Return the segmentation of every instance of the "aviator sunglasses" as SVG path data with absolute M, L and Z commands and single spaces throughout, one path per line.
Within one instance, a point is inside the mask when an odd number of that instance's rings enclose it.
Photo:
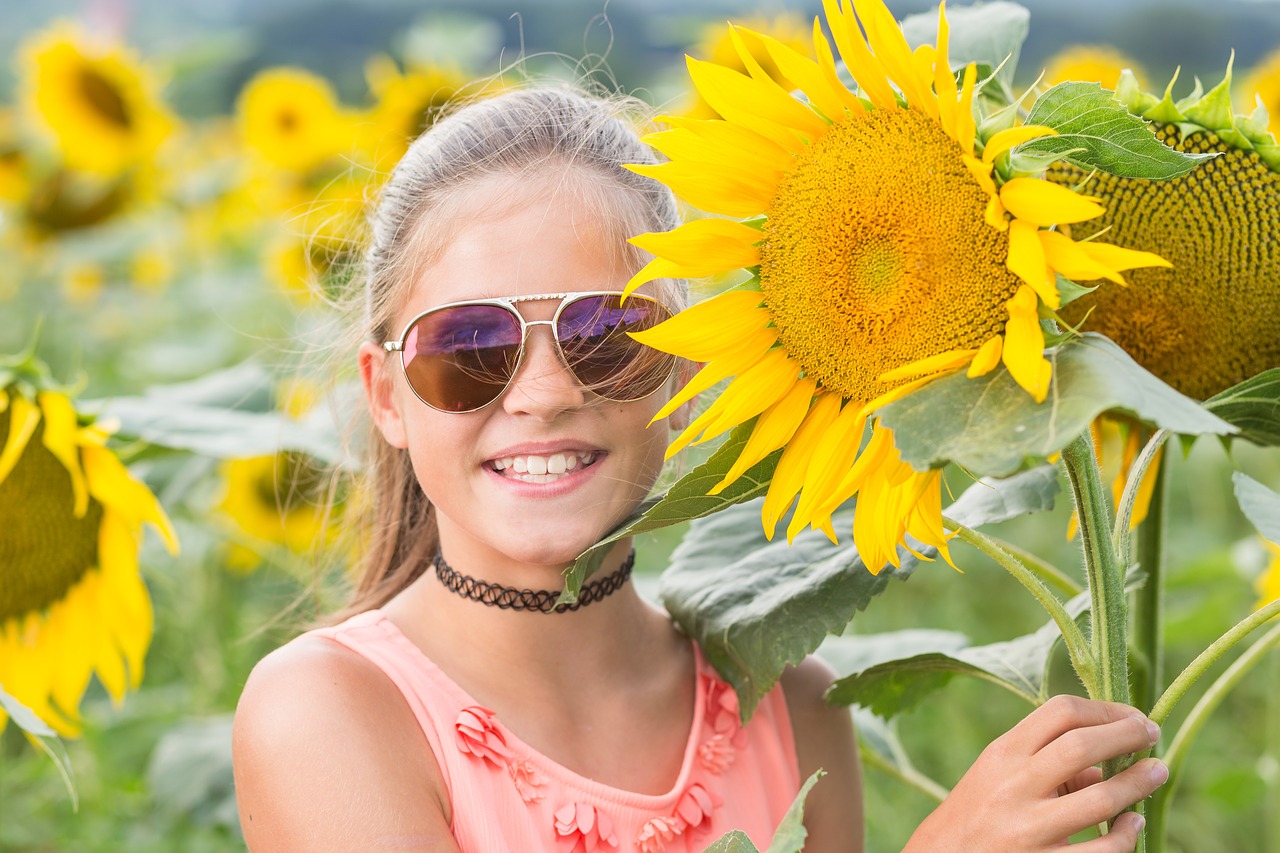
M 425 404 L 442 412 L 465 413 L 478 410 L 497 400 L 510 385 L 524 357 L 528 330 L 534 326 L 549 326 L 561 360 L 582 386 L 603 398 L 617 402 L 637 401 L 654 393 L 670 376 L 675 358 L 638 342 L 627 333 L 648 330 L 672 315 L 654 298 L 633 293 L 623 305 L 621 292 L 590 291 L 493 298 L 451 303 L 427 310 L 411 319 L 398 339 L 381 344 L 386 352 L 399 352 L 408 383 L 417 397 Z M 559 300 L 559 304 L 551 320 L 526 320 L 515 306 L 524 302 Z

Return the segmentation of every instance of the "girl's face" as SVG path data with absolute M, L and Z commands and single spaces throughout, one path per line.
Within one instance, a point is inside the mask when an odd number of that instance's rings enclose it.
M 436 510 L 443 552 L 461 570 L 482 566 L 491 572 L 505 562 L 553 566 L 558 571 L 635 509 L 652 485 L 661 467 L 668 436 L 665 424 L 645 427 L 670 395 L 671 383 L 646 399 L 628 403 L 607 402 L 584 389 L 560 361 L 548 326 L 530 328 L 523 360 L 509 387 L 498 400 L 475 412 L 461 414 L 436 411 L 417 400 L 393 354 L 386 354 L 374 344 L 364 344 L 359 357 L 373 416 L 388 443 L 408 450 L 418 480 Z M 600 226 L 600 215 L 550 179 L 528 183 L 495 176 L 468 190 L 471 204 L 456 214 L 463 220 L 443 250 L 412 287 L 392 326 L 396 334 L 419 312 L 447 303 L 471 299 L 591 290 L 621 290 L 630 276 L 616 239 Z M 527 320 L 550 319 L 559 303 L 550 299 L 516 304 Z

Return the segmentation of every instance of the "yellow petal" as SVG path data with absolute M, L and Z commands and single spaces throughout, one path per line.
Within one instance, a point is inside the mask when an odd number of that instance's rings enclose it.
M 858 493 L 866 481 L 868 476 L 877 470 L 894 448 L 892 432 L 876 421 L 873 425 L 870 439 L 849 469 L 818 509 L 823 513 L 831 513 L 840 505 Z
M 985 222 L 1000 231 L 1007 231 L 1009 226 L 1009 219 L 1003 206 L 998 195 L 992 195 L 987 204 L 984 215 Z
M 713 495 L 718 494 L 738 479 L 748 470 L 771 453 L 787 444 L 800 426 L 809 410 L 816 387 L 816 382 L 808 377 L 796 380 L 782 399 L 778 401 L 760 416 L 740 454 L 724 478 L 707 493 Z
M 970 349 L 948 351 L 907 364 L 886 372 L 877 378 L 881 382 L 890 383 L 925 375 L 954 370 L 971 362 L 977 351 Z
M 1033 224 L 1020 219 L 1016 219 L 1009 224 L 1009 255 L 1006 262 L 1006 267 L 1034 290 L 1049 308 L 1056 309 L 1061 304 L 1056 285 L 1056 279 L 1049 270 L 1043 246 L 1038 235 L 1039 229 Z
M 771 80 L 757 80 L 720 65 L 687 57 L 687 64 L 692 82 L 709 105 L 729 122 L 754 129 L 790 151 L 799 151 L 804 141 L 822 134 L 827 129 L 827 123 Z
M 936 374 L 930 374 L 913 380 L 879 395 L 861 406 L 860 413 L 864 416 L 869 416 L 878 409 L 906 396 L 918 389 L 934 381 L 940 377 Z
M 694 304 L 648 330 L 631 333 L 631 337 L 649 347 L 696 361 L 705 362 L 720 358 L 740 348 L 744 338 L 754 333 L 766 330 L 770 322 L 770 315 L 762 306 L 762 296 L 758 291 L 744 290 L 728 291 Z
M 1086 241 L 1075 244 L 1096 262 L 1116 271 L 1120 271 L 1143 267 L 1159 267 L 1172 268 L 1172 263 L 1156 254 L 1093 241 Z
M 1016 218 L 1042 227 L 1080 222 L 1095 218 L 1105 213 L 1105 209 L 1092 198 L 1075 192 L 1065 187 L 1037 178 L 1018 177 L 1010 179 L 1000 189 L 1000 198 L 1006 209 Z
M 51 392 L 41 392 L 37 398 L 44 415 L 45 424 L 42 440 L 45 447 L 58 459 L 70 476 L 73 493 L 73 511 L 76 518 L 83 518 L 88 509 L 88 493 L 83 471 L 80 462 L 78 445 L 76 440 L 77 428 L 77 417 L 70 400 L 64 395 Z
M 666 116 L 659 120 L 670 126 L 671 130 L 646 135 L 643 140 L 672 159 L 690 159 L 699 161 L 745 163 L 754 170 L 782 173 L 792 167 L 794 154 L 753 130 L 720 120 L 696 119 L 684 117 Z
M 979 349 L 967 372 L 967 376 L 971 378 L 986 375 L 1000 362 L 1002 350 L 1002 338 L 997 334 L 985 342 Z
M 813 27 L 813 41 L 820 71 L 829 88 L 837 93 L 847 111 L 853 115 L 861 115 L 867 108 L 859 98 L 845 86 L 844 82 L 839 79 L 831 46 L 822 30 L 820 20 L 815 16 Z
M 983 163 L 992 164 L 995 158 L 1016 146 L 1033 139 L 1051 135 L 1057 135 L 1057 131 L 1053 128 L 1041 125 L 1022 125 L 1022 126 L 1007 128 L 996 133 L 987 141 L 982 157 Z
M 788 527 L 787 535 L 790 541 L 816 517 L 832 492 L 857 459 L 866 420 L 860 411 L 861 407 L 856 401 L 849 401 L 818 443 L 806 474 L 797 508 Z
M 687 277 L 697 278 L 727 270 L 756 266 L 759 262 L 759 250 L 755 244 L 761 241 L 762 235 L 760 231 L 733 220 L 710 218 L 692 220 L 670 231 L 646 233 L 629 238 L 629 242 L 659 257 L 692 271 Z
M 626 164 L 624 168 L 669 186 L 676 194 L 691 204 L 707 212 L 737 217 L 755 216 L 767 210 L 773 198 L 776 182 L 770 183 L 767 176 L 753 176 L 738 171 L 736 167 L 698 162 L 673 161 L 654 165 L 640 164 Z
M 780 400 L 795 382 L 800 371 L 798 363 L 791 359 L 784 348 L 780 347 L 770 351 L 754 365 L 734 379 L 707 411 L 714 416 L 697 443 L 707 441 L 755 417 Z
M 956 119 L 956 132 L 955 137 L 961 148 L 962 154 L 973 157 L 976 126 L 972 110 L 972 101 L 976 80 L 976 66 L 972 63 L 966 66 L 962 83 L 959 106 Z
M 949 64 L 949 27 L 945 14 L 945 1 L 939 4 L 939 14 L 933 72 L 935 89 L 939 106 L 939 121 L 946 133 L 953 138 L 957 138 L 958 92 L 954 74 Z
M 1077 282 L 1089 281 L 1103 278 L 1125 285 L 1123 278 L 1115 271 L 1097 262 L 1082 250 L 1081 246 L 1060 232 L 1043 230 L 1038 233 L 1048 264 L 1057 272 Z
M 3 451 L 0 451 L 0 484 L 4 481 L 21 456 L 40 419 L 40 409 L 20 394 L 14 392 L 9 409 L 9 430 Z
M 89 492 L 99 503 L 120 513 L 135 531 L 140 530 L 142 522 L 149 522 L 157 528 L 171 553 L 178 553 L 178 542 L 171 524 L 156 498 L 146 486 L 133 478 L 125 467 L 110 450 L 101 447 L 87 446 L 82 448 L 82 456 Z
M 1036 295 L 1030 287 L 1022 284 L 1013 298 L 1006 303 L 1010 316 L 1005 328 L 1002 359 L 1015 381 L 1039 403 L 1046 398 L 1052 371 L 1051 364 L 1044 357 L 1044 337 L 1039 321 Z
M 840 414 L 841 400 L 837 394 L 826 392 L 817 397 L 794 436 L 788 443 L 781 456 L 762 507 L 762 522 L 766 537 L 772 541 L 778 521 L 791 505 L 797 493 L 801 490 L 818 443 Z
M 845 97 L 849 94 L 843 85 L 833 88 L 817 62 L 763 33 L 755 33 L 782 74 L 808 96 L 811 101 L 828 119 L 833 121 L 844 117 L 846 113 Z
M 750 334 L 735 344 L 733 348 L 724 350 L 718 357 L 707 364 L 655 414 L 650 423 L 654 423 L 666 417 L 704 391 L 721 381 L 748 369 L 767 353 L 777 339 L 777 331 L 770 329 L 760 329 Z
M 991 175 L 992 166 L 968 155 L 962 155 L 962 160 L 974 178 L 986 192 L 994 198 L 997 194 L 997 189 Z
M 911 49 L 895 19 L 881 0 L 853 0 L 858 19 L 866 32 L 868 44 L 888 75 L 905 95 L 909 106 L 920 110 L 934 120 L 938 118 L 937 103 L 931 91 L 932 75 L 921 78 L 913 61 Z
M 861 90 L 876 107 L 884 109 L 898 106 L 898 100 L 886 77 L 886 72 L 877 58 L 873 56 L 855 20 L 848 0 L 822 0 L 828 22 L 842 58 Z

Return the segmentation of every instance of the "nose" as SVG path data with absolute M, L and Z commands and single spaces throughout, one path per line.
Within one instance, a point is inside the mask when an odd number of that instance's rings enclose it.
M 560 357 L 552 335 L 551 321 L 528 321 L 524 356 L 503 398 L 503 407 L 508 413 L 531 415 L 546 419 L 552 418 L 564 411 L 584 406 L 586 391 Z M 536 327 L 545 325 L 545 331 Z

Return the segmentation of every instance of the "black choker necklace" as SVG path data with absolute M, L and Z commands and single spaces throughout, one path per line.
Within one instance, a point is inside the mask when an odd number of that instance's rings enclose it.
M 555 602 L 560 596 L 560 591 L 520 589 L 491 583 L 460 574 L 447 564 L 441 552 L 437 552 L 433 562 L 436 575 L 445 588 L 465 598 L 502 609 L 525 610 L 547 613 L 573 611 L 605 598 L 623 586 L 631 576 L 635 555 L 633 550 L 619 569 L 610 575 L 583 585 L 575 603 L 556 606 Z

